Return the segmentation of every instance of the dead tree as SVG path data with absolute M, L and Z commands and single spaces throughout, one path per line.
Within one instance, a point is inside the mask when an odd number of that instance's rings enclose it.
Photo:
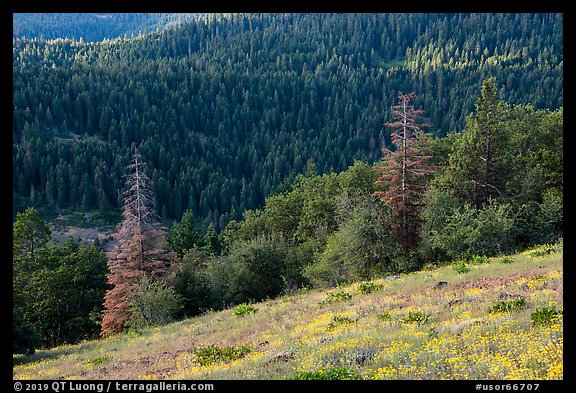
M 105 294 L 104 305 L 104 312 L 101 330 L 103 336 L 122 331 L 131 317 L 130 312 L 130 297 L 132 289 L 144 275 L 152 279 L 162 279 L 170 271 L 170 264 L 173 254 L 165 251 L 167 244 L 165 228 L 160 226 L 154 207 L 154 198 L 150 190 L 150 180 L 143 170 L 144 163 L 141 155 L 136 150 L 131 162 L 127 167 L 126 185 L 122 202 L 122 213 L 123 219 L 113 237 L 118 240 L 118 245 L 108 255 L 108 283 L 113 287 Z
M 373 167 L 382 174 L 376 181 L 384 190 L 372 193 L 385 203 L 391 206 L 398 221 L 398 239 L 406 251 L 418 240 L 417 233 L 417 210 L 425 188 L 425 176 L 431 173 L 435 167 L 427 162 L 433 157 L 426 154 L 425 140 L 426 136 L 420 128 L 426 125 L 418 123 L 418 118 L 424 111 L 415 109 L 409 102 L 415 97 L 414 93 L 407 94 L 398 92 L 399 104 L 393 107 L 393 115 L 397 121 L 385 124 L 395 129 L 392 135 L 392 144 L 397 148 L 393 151 L 383 148 L 383 165 Z

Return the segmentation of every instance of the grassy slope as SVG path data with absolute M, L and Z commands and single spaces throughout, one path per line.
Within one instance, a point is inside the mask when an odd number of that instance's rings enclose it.
M 479 265 L 470 265 L 471 271 L 459 274 L 450 266 L 404 275 L 397 278 L 374 280 L 383 287 L 369 294 L 358 293 L 359 284 L 328 290 L 316 290 L 255 304 L 256 313 L 238 318 L 232 310 L 216 312 L 138 333 L 131 333 L 38 352 L 31 356 L 14 356 L 13 379 L 73 379 L 277 379 L 292 378 L 300 371 L 342 366 L 358 372 L 365 378 L 390 379 L 557 379 L 563 378 L 562 349 L 562 319 L 550 326 L 532 326 L 530 315 L 536 308 L 551 304 L 563 309 L 563 255 L 561 244 L 553 253 L 537 257 L 532 250 L 513 256 L 512 263 L 504 264 L 496 258 Z M 222 346 L 250 346 L 253 350 L 241 359 L 202 366 L 198 364 L 194 349 L 211 344 Z M 489 313 L 488 309 L 504 294 L 524 296 L 528 304 L 526 309 L 509 313 Z M 430 319 L 421 325 L 403 322 L 412 310 L 430 314 Z M 347 292 L 352 298 L 326 303 L 328 293 Z M 348 317 L 353 323 L 334 323 L 334 316 Z M 437 281 L 446 281 L 449 285 L 434 290 Z M 389 320 L 377 317 L 389 312 Z

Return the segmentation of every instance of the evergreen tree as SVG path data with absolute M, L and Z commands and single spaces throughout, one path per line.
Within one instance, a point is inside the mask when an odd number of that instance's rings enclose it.
M 204 236 L 203 241 L 204 246 L 203 247 L 208 253 L 216 255 L 220 255 L 223 250 L 224 246 L 222 241 L 220 237 L 216 231 L 213 225 L 210 225 L 207 230 Z
M 476 210 L 487 206 L 490 198 L 499 198 L 507 195 L 506 184 L 511 174 L 511 168 L 506 165 L 507 143 L 510 136 L 503 124 L 507 111 L 506 104 L 499 99 L 494 78 L 488 78 L 482 85 L 481 95 L 476 104 L 476 113 L 468 118 L 467 128 L 457 140 L 450 158 L 449 166 L 454 170 L 448 173 L 452 186 L 457 192 L 460 198 L 473 205 Z
M 191 249 L 196 246 L 201 246 L 202 240 L 200 236 L 200 231 L 198 225 L 195 220 L 191 210 L 184 211 L 184 213 L 180 222 L 174 223 L 168 237 L 168 243 L 170 247 L 170 250 L 175 252 L 181 257 L 186 251 Z

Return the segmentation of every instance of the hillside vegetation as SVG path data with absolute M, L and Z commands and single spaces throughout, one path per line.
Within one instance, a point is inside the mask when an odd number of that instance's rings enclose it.
M 34 355 L 14 355 L 14 379 L 351 379 L 563 379 L 563 325 L 561 312 L 563 307 L 563 249 L 562 242 L 535 247 L 519 254 L 487 259 L 479 258 L 465 265 L 448 265 L 425 269 L 419 272 L 386 277 L 325 290 L 300 291 L 288 296 L 202 315 L 160 327 L 132 331 L 102 339 L 37 351 Z
M 532 104 L 534 108 L 555 110 L 563 105 L 563 14 L 255 14 L 207 15 L 146 35 L 92 43 L 62 38 L 68 32 L 43 33 L 45 40 L 26 33 L 28 38 L 13 38 L 13 141 L 14 215 L 29 206 L 50 210 L 119 211 L 123 171 L 136 145 L 149 164 L 147 174 L 152 180 L 158 211 L 165 220 L 178 220 L 188 208 L 204 224 L 222 230 L 231 219 L 240 219 L 244 210 L 263 207 L 265 198 L 305 171 L 309 160 L 315 161 L 319 173 L 343 171 L 357 159 L 372 164 L 381 158 L 380 148 L 391 146 L 391 130 L 382 124 L 391 120 L 390 106 L 395 105 L 398 91 L 415 92 L 415 107 L 424 110 L 432 135 L 441 136 L 461 130 L 473 109 L 483 80 L 494 75 L 501 98 L 512 105 Z M 54 20 L 66 30 L 70 23 L 88 33 L 95 27 L 88 20 L 118 27 L 146 22 L 152 16 L 123 14 L 104 19 L 88 14 L 78 17 L 49 14 L 34 20 L 35 30 L 53 30 Z
M 562 245 L 554 246 L 563 236 L 563 149 L 562 14 L 208 14 L 152 33 L 98 42 L 71 39 L 13 38 L 13 52 L 13 352 L 22 366 L 37 358 L 71 351 L 70 376 L 142 377 L 237 376 L 271 378 L 443 378 L 556 378 L 563 366 L 547 338 L 558 344 Z M 179 345 L 153 351 L 156 333 Z M 67 345 L 82 343 L 87 357 L 78 358 Z M 520 332 L 550 351 L 536 353 Z M 542 244 L 542 249 L 509 257 Z M 144 330 L 181 321 L 158 330 Z
M 32 38 L 54 39 L 59 38 L 68 38 L 85 41 L 101 41 L 105 39 L 114 39 L 137 36 L 144 33 L 159 30 L 170 24 L 175 24 L 196 17 L 198 14 L 150 13 L 13 13 L 13 37 L 33 39 Z

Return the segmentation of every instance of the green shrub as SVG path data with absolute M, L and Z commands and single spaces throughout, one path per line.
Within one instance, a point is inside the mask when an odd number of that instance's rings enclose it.
M 473 256 L 469 261 L 470 264 L 477 265 L 483 264 L 489 262 L 489 258 L 483 255 L 481 256 L 476 255 L 478 256 Z
M 460 204 L 456 199 L 441 192 L 431 193 L 423 211 L 424 223 L 422 232 L 423 242 L 437 252 L 451 259 L 481 255 L 491 256 L 512 251 L 516 243 L 516 235 L 515 216 L 510 205 L 493 203 L 478 211 L 472 207 Z
M 420 325 L 425 323 L 428 322 L 431 316 L 429 313 L 425 313 L 418 311 L 410 311 L 406 317 L 402 319 L 402 322 L 407 324 L 414 323 Z
M 338 217 L 341 221 L 337 230 L 327 236 L 326 245 L 321 253 L 318 253 L 313 263 L 304 268 L 303 274 L 315 287 L 328 287 L 355 281 L 367 280 L 385 273 L 395 273 L 399 270 L 395 259 L 399 253 L 399 248 L 393 230 L 393 217 L 390 209 L 372 198 L 351 198 L 341 195 L 336 202 L 339 207 Z
M 138 329 L 153 326 L 163 325 L 172 322 L 183 306 L 182 298 L 172 288 L 159 281 L 153 281 L 146 277 L 140 280 L 133 292 L 130 302 L 131 319 L 129 323 L 131 328 Z
M 345 367 L 338 367 L 334 368 L 327 368 L 316 371 L 299 371 L 296 375 L 294 379 L 299 380 L 361 380 L 363 379 L 361 375 L 355 371 Z
M 228 293 L 230 293 L 235 304 L 252 301 L 258 301 L 280 295 L 284 289 L 286 269 L 289 245 L 283 238 L 262 236 L 248 241 L 238 241 L 231 245 L 230 254 L 223 259 L 230 265 L 230 275 L 224 285 Z
M 320 304 L 329 304 L 341 301 L 348 300 L 352 299 L 352 295 L 349 293 L 345 291 L 340 291 L 338 292 L 332 293 L 328 293 L 326 299 L 321 302 Z
M 530 256 L 534 258 L 538 258 L 547 255 L 551 254 L 557 251 L 556 245 L 552 244 L 546 244 L 542 246 L 541 245 L 540 249 L 534 251 L 530 253 Z
M 497 261 L 502 264 L 510 264 L 514 262 L 514 259 L 510 256 L 503 256 Z
M 237 305 L 234 309 L 234 314 L 238 317 L 244 317 L 244 316 L 252 314 L 256 312 L 256 310 L 253 306 L 249 304 L 243 303 L 244 304 Z
M 329 324 L 329 328 L 332 329 L 340 325 L 348 325 L 356 323 L 356 320 L 353 319 L 348 317 L 342 316 L 333 316 L 333 321 Z
M 378 314 L 376 316 L 379 320 L 384 321 L 390 321 L 392 316 L 390 312 L 386 312 Z
M 196 357 L 196 362 L 202 366 L 210 365 L 216 363 L 227 363 L 243 357 L 251 351 L 250 346 L 230 347 L 221 347 L 214 345 L 209 345 L 195 350 Z
M 562 312 L 557 311 L 555 306 L 550 306 L 548 307 L 544 307 L 536 309 L 531 315 L 532 324 L 536 326 L 539 325 L 550 325 L 557 319 L 562 315 Z
M 508 313 L 521 310 L 526 308 L 527 304 L 525 298 L 521 297 L 519 297 L 506 301 L 496 301 L 493 305 L 489 310 L 490 313 Z
M 358 292 L 362 294 L 368 294 L 374 292 L 383 288 L 383 285 L 374 283 L 375 282 L 369 281 L 364 281 L 366 282 L 361 282 L 358 286 Z
M 461 274 L 466 273 L 470 271 L 470 269 L 464 261 L 460 261 L 453 264 L 453 268 L 456 273 Z
M 106 363 L 112 359 L 109 356 L 103 355 L 87 361 L 81 364 L 87 366 L 102 364 Z

